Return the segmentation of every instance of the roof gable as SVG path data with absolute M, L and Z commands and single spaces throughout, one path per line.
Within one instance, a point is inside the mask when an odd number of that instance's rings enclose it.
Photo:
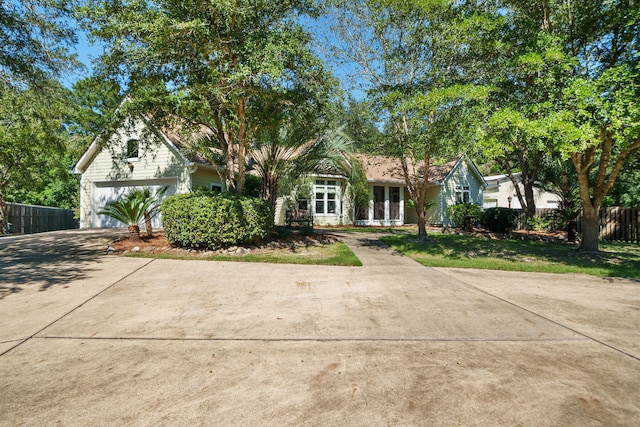
M 151 125 L 149 118 L 140 115 L 138 119 L 156 135 L 161 143 L 165 144 L 178 158 L 186 164 L 193 163 L 209 166 L 214 166 L 208 162 L 202 154 L 189 148 L 189 144 L 181 138 L 179 132 L 171 130 L 167 127 L 159 129 Z M 98 135 L 84 152 L 73 168 L 73 173 L 78 174 L 84 173 L 103 148 L 105 148 L 101 141 L 104 135 Z M 110 136 L 110 141 L 116 133 Z M 129 116 L 127 119 L 136 120 Z

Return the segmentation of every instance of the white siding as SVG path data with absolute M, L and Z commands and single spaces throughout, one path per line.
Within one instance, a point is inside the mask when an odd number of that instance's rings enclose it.
M 483 184 L 470 167 L 466 161 L 461 161 L 456 165 L 452 171 L 444 181 L 441 187 L 441 203 L 440 207 L 441 223 L 444 225 L 451 225 L 451 220 L 446 216 L 446 211 L 449 206 L 456 204 L 456 199 L 455 192 L 456 186 L 467 186 L 469 189 L 470 202 L 482 206 L 483 202 Z
M 483 204 L 485 208 L 492 207 L 509 207 L 515 209 L 521 209 L 521 205 L 517 197 L 515 187 L 510 179 L 505 175 L 499 175 L 497 176 L 485 177 L 489 186 L 485 191 Z M 536 208 L 557 208 L 561 198 L 556 194 L 534 187 L 534 197 Z M 524 187 L 519 183 L 521 191 L 524 192 Z M 511 197 L 511 202 L 509 202 L 509 197 Z
M 191 185 L 190 180 L 190 168 L 178 152 L 159 137 L 155 137 L 149 143 L 141 145 L 138 159 L 131 160 L 126 158 L 126 144 L 129 139 L 141 139 L 144 123 L 140 119 L 129 128 L 122 129 L 112 136 L 109 143 L 95 155 L 82 175 L 81 184 L 81 228 L 93 227 L 92 218 L 96 217 L 94 210 L 102 207 L 95 207 L 95 187 L 122 186 L 129 182 L 136 186 L 144 186 L 146 182 L 171 179 L 175 184 L 175 192 L 182 193 L 189 191 Z

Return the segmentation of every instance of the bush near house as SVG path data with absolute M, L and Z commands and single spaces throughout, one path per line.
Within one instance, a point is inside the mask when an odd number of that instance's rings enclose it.
M 186 247 L 216 249 L 228 246 L 256 243 L 267 236 L 273 227 L 273 212 L 268 202 L 257 198 L 236 196 L 226 193 L 221 193 L 205 195 L 192 193 L 172 196 L 165 199 L 162 205 L 162 221 L 166 237 L 170 244 Z
M 470 203 L 461 203 L 447 207 L 447 214 L 457 228 L 469 229 L 479 221 L 482 211 L 481 207 L 478 205 Z
M 483 211 L 480 218 L 480 222 L 482 226 L 496 233 L 504 233 L 517 227 L 518 212 L 512 209 L 503 207 L 496 207 L 492 208 L 488 208 Z

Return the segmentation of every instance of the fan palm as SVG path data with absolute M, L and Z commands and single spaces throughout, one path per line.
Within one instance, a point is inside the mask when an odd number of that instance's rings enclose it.
M 345 159 L 343 154 L 351 149 L 349 140 L 340 130 L 327 132 L 318 137 L 305 140 L 304 134 L 285 128 L 280 128 L 273 131 L 263 132 L 257 137 L 258 142 L 251 152 L 251 158 L 253 171 L 261 180 L 261 196 L 274 207 L 279 193 L 280 185 L 283 180 L 295 180 L 316 171 L 341 171 L 345 169 Z

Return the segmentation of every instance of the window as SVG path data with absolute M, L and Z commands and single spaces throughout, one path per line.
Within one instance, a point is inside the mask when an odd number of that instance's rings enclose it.
M 455 188 L 455 193 L 456 203 L 466 203 L 464 204 L 470 203 L 470 195 L 469 186 L 460 186 L 456 185 Z
M 137 139 L 128 139 L 126 145 L 126 156 L 128 160 L 138 160 L 139 158 L 139 140 Z
M 210 186 L 210 190 L 213 192 L 222 192 L 223 187 L 222 186 L 221 184 L 215 183 L 211 183 Z
M 338 202 L 339 188 L 336 180 L 316 180 L 314 192 L 315 194 L 315 214 L 336 214 L 338 211 Z

